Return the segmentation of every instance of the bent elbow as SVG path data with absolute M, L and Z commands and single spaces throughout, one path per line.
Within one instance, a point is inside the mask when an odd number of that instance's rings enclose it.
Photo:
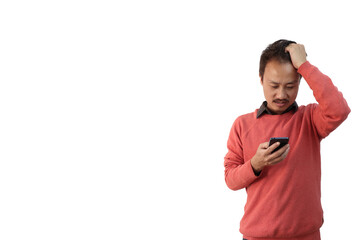
M 346 110 L 344 114 L 344 120 L 347 118 L 351 111 L 351 110 L 348 105 L 346 108 Z
M 345 106 L 343 108 L 342 107 L 340 112 L 339 110 L 339 115 L 338 113 L 337 118 L 340 123 L 344 122 L 347 118 L 351 111 L 351 110 L 347 105 Z
M 339 119 L 340 117 L 342 121 L 345 121 L 350 113 L 351 111 L 351 110 L 348 105 L 346 101 L 347 100 L 344 100 L 343 105 L 344 106 L 340 107 L 339 115 Z
M 234 191 L 236 191 L 241 189 L 244 188 L 234 183 L 234 181 L 233 181 L 227 177 L 225 177 L 225 181 L 228 188 Z

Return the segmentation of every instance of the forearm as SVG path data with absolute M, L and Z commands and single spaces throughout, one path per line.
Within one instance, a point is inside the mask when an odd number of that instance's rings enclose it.
M 255 174 L 251 165 L 251 164 L 250 160 L 241 165 L 230 165 L 230 166 L 226 164 L 227 161 L 225 160 L 225 181 L 228 187 L 233 190 L 238 190 L 247 187 L 259 177 L 255 175 Z
M 321 136 L 325 137 L 345 120 L 350 112 L 350 108 L 348 107 L 347 103 L 342 94 L 334 85 L 330 78 L 319 71 L 319 69 L 312 65 L 307 61 L 299 67 L 298 71 L 304 78 L 313 92 L 315 98 L 319 105 L 315 108 L 313 116 L 314 118 L 314 122 Z

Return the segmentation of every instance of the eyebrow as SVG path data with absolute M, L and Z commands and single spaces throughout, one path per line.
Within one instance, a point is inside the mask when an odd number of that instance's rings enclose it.
M 277 82 L 276 82 L 272 80 L 269 81 L 271 85 L 272 84 L 278 85 L 281 83 Z M 296 80 L 294 80 L 294 81 L 286 83 L 286 85 L 294 84 L 298 81 Z

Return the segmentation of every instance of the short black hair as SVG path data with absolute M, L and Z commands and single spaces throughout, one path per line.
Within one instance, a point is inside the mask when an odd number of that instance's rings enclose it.
M 291 60 L 289 52 L 285 52 L 285 48 L 289 45 L 293 43 L 297 44 L 296 43 L 295 41 L 286 40 L 284 39 L 280 39 L 269 45 L 268 46 L 262 53 L 260 59 L 259 74 L 262 80 L 264 74 L 265 68 L 267 64 L 269 61 L 274 59 L 280 62 L 280 63 L 284 63 L 288 62 L 292 63 Z

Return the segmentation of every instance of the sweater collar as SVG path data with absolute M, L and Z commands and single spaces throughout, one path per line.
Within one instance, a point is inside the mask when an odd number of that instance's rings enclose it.
M 267 106 L 267 102 L 265 100 L 260 107 L 257 113 L 257 118 L 261 117 L 264 114 L 276 115 L 274 114 L 269 110 Z M 294 110 L 294 112 L 296 112 L 298 108 L 298 106 L 296 102 L 296 100 L 292 105 L 287 108 L 282 114 L 286 113 L 292 110 Z

